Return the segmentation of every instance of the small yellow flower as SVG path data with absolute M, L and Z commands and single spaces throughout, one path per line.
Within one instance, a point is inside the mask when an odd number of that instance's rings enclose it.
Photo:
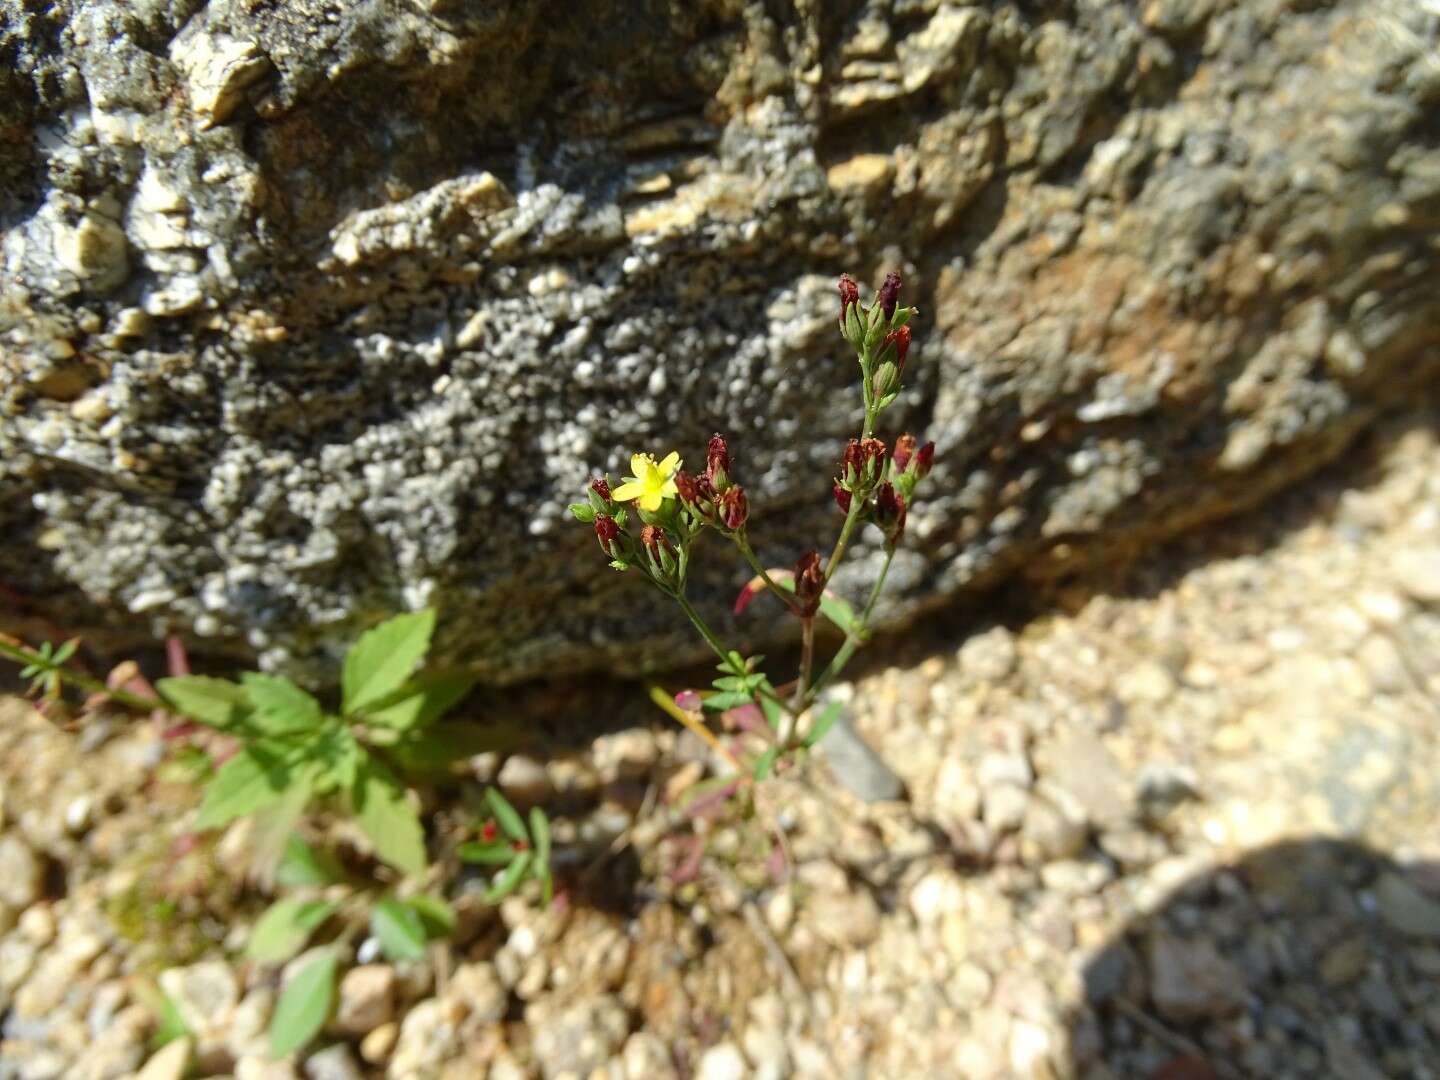
M 614 490 L 612 497 L 618 502 L 638 501 L 640 508 L 650 512 L 658 511 L 664 501 L 677 495 L 674 476 L 682 462 L 677 452 L 672 452 L 657 464 L 653 456 L 649 454 L 636 454 L 632 456 L 631 464 L 634 475 L 626 478 L 626 482 Z

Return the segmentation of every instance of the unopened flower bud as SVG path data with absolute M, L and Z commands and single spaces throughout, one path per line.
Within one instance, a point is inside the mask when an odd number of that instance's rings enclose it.
M 715 492 L 723 493 L 729 484 L 728 476 L 731 466 L 727 443 L 723 436 L 715 434 L 710 439 L 707 451 L 707 465 L 706 476 Z
M 935 445 L 933 441 L 928 441 L 919 451 L 916 458 L 915 471 L 917 477 L 922 479 L 930 473 L 933 467 L 935 451 Z
M 885 534 L 888 542 L 892 547 L 899 542 L 903 534 L 907 510 L 905 499 L 890 482 L 886 482 L 879 487 L 876 494 L 875 513 L 876 523 Z
M 843 274 L 840 279 L 838 285 L 841 301 L 839 320 L 842 331 L 846 328 L 847 316 L 850 307 L 859 302 L 859 291 L 857 283 L 847 274 Z
M 895 354 L 893 358 L 898 373 L 903 373 L 909 346 L 911 342 L 912 334 L 911 328 L 907 325 L 890 331 L 884 337 L 881 347 L 881 355 L 885 355 L 885 351 L 890 345 L 895 345 Z
M 897 271 L 891 271 L 887 275 L 877 295 L 877 301 L 887 320 L 893 317 L 898 301 L 898 297 L 902 283 L 901 274 Z
M 610 488 L 606 479 L 602 477 L 593 479 L 590 485 L 590 489 L 598 496 L 607 503 L 613 501 L 612 498 Z
M 664 529 L 654 525 L 645 525 L 641 533 L 641 540 L 650 558 L 652 567 L 656 573 L 666 576 L 673 574 L 676 565 L 674 548 Z
M 686 504 L 695 504 L 700 498 L 699 486 L 694 476 L 686 471 L 680 470 L 674 475 L 674 481 L 679 498 Z
M 844 487 L 837 481 L 833 486 L 833 491 L 835 500 L 841 512 L 845 514 L 849 513 L 852 502 L 852 493 Z
M 825 584 L 825 578 L 818 553 L 811 551 L 803 555 L 797 563 L 794 572 L 795 595 L 799 614 L 805 617 L 813 616 L 818 609 Z
M 903 473 L 916 451 L 916 440 L 913 435 L 907 433 L 897 438 L 892 454 L 893 467 L 896 473 Z
M 618 543 L 621 531 L 618 525 L 612 517 L 603 514 L 597 516 L 594 523 L 595 533 L 602 549 L 608 557 L 615 559 L 621 557 Z
M 720 496 L 719 509 L 721 519 L 726 528 L 733 531 L 741 528 L 748 518 L 748 499 L 742 487 L 738 485 L 732 485 Z

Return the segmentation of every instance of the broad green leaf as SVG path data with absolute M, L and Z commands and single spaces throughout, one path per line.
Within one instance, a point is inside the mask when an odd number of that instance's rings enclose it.
M 466 842 L 457 847 L 457 855 L 463 862 L 490 865 L 506 865 L 515 857 L 515 850 L 511 842 L 498 840 L 489 843 L 475 842 Z
M 778 746 L 772 746 L 761 754 L 756 761 L 752 771 L 753 778 L 757 781 L 766 779 L 772 771 L 781 750 Z
M 330 1014 L 335 998 L 335 979 L 338 959 L 334 948 L 326 948 L 294 976 L 282 992 L 276 1004 L 269 1031 L 272 1058 L 281 1058 L 309 1043 L 320 1031 Z
M 276 872 L 276 879 L 279 884 L 289 887 L 320 886 L 334 884 L 344 881 L 346 875 L 336 859 L 329 851 L 322 849 L 318 851 L 298 836 L 291 835 L 287 841 L 283 855 Z
M 162 697 L 174 712 L 195 721 L 220 730 L 228 730 L 237 725 L 249 707 L 249 700 L 245 690 L 240 686 L 227 680 L 202 676 L 186 676 L 159 679 L 156 685 Z
M 425 870 L 426 862 L 423 829 L 416 813 L 407 799 L 405 789 L 390 771 L 374 757 L 369 757 L 358 770 L 353 791 L 354 806 L 359 824 L 371 841 L 378 856 L 408 875 L 419 875 Z
M 427 934 L 423 922 L 418 912 L 395 898 L 387 898 L 378 902 L 372 909 L 370 921 L 371 932 L 378 940 L 386 956 L 393 961 L 423 959 Z
M 464 697 L 474 685 L 474 676 L 458 672 L 439 672 L 423 675 L 404 684 L 384 702 L 379 702 L 365 714 L 366 723 L 380 725 L 402 731 L 423 728 L 437 720 Z
M 449 903 L 440 897 L 430 894 L 421 893 L 406 898 L 404 903 L 416 912 L 424 925 L 427 937 L 432 939 L 446 936 L 454 931 L 458 921 L 456 913 Z
M 485 799 L 502 830 L 514 840 L 529 844 L 530 837 L 518 812 L 499 790 L 490 786 L 485 793 Z
M 712 711 L 724 711 L 754 703 L 754 694 L 742 692 L 719 692 L 711 694 L 703 699 L 702 705 L 705 710 Z
M 245 672 L 240 679 L 256 712 L 249 721 L 253 727 L 267 735 L 297 734 L 316 730 L 323 721 L 323 712 L 317 700 L 287 678 L 264 675 L 256 672 Z
M 435 611 L 427 610 L 393 617 L 363 634 L 347 654 L 342 675 L 343 709 L 347 716 L 362 712 L 400 687 L 427 653 L 435 623 Z
M 529 813 L 530 832 L 534 842 L 535 860 L 539 866 L 548 870 L 551 850 L 551 836 L 549 822 L 547 817 L 542 809 L 534 806 Z
M 322 773 L 323 779 L 330 782 L 319 785 L 324 789 L 347 790 L 352 788 L 360 769 L 368 758 L 367 753 L 349 729 L 335 723 L 316 743 L 310 755 Z
M 260 743 L 243 749 L 221 767 L 207 785 L 195 826 L 198 832 L 220 827 L 241 816 L 261 810 L 279 800 L 289 787 L 293 770 L 284 757 Z
M 803 741 L 806 747 L 813 747 L 825 736 L 842 713 L 843 705 L 838 702 L 831 702 L 814 721 Z
M 312 933 L 338 908 L 338 902 L 314 900 L 309 901 L 287 898 L 275 903 L 262 915 L 253 928 L 245 952 L 250 959 L 265 963 L 279 963 L 290 959 L 302 949 Z
M 533 860 L 533 851 L 526 850 L 518 853 L 515 858 L 482 897 L 486 903 L 494 904 L 512 892 L 522 881 Z

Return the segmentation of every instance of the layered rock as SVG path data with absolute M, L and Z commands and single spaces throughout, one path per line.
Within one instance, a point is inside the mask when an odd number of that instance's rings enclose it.
M 835 322 L 834 276 L 902 266 L 921 315 L 907 394 L 888 420 L 934 438 L 943 448 L 883 616 L 891 621 L 1015 571 L 1056 572 L 1121 554 L 1252 502 L 1338 454 L 1368 420 L 1437 375 L 1440 16 L 1408 1 L 950 4 L 929 0 L 768 4 L 715 0 L 597 3 L 473 0 L 60 2 L 46 7 L 0 0 L 0 377 L 0 526 L 10 551 L 0 573 L 12 609 L 124 642 L 167 631 L 323 680 L 347 640 L 383 613 L 428 602 L 443 608 L 445 648 L 498 680 L 606 664 L 634 670 L 692 654 L 687 628 L 632 578 L 613 574 L 563 508 L 595 470 L 619 468 L 635 448 L 698 454 L 712 429 L 729 433 L 755 507 L 754 536 L 771 560 L 785 564 L 836 527 L 826 481 L 860 408 Z M 695 592 L 719 621 L 742 572 L 722 559 L 698 567 Z M 861 548 L 847 586 L 874 568 L 873 549 Z

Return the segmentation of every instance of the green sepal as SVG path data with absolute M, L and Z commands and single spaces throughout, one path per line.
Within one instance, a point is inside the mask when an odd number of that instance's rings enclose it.
M 568 509 L 575 519 L 582 523 L 589 524 L 594 522 L 598 512 L 587 503 L 574 503 L 569 505 Z

